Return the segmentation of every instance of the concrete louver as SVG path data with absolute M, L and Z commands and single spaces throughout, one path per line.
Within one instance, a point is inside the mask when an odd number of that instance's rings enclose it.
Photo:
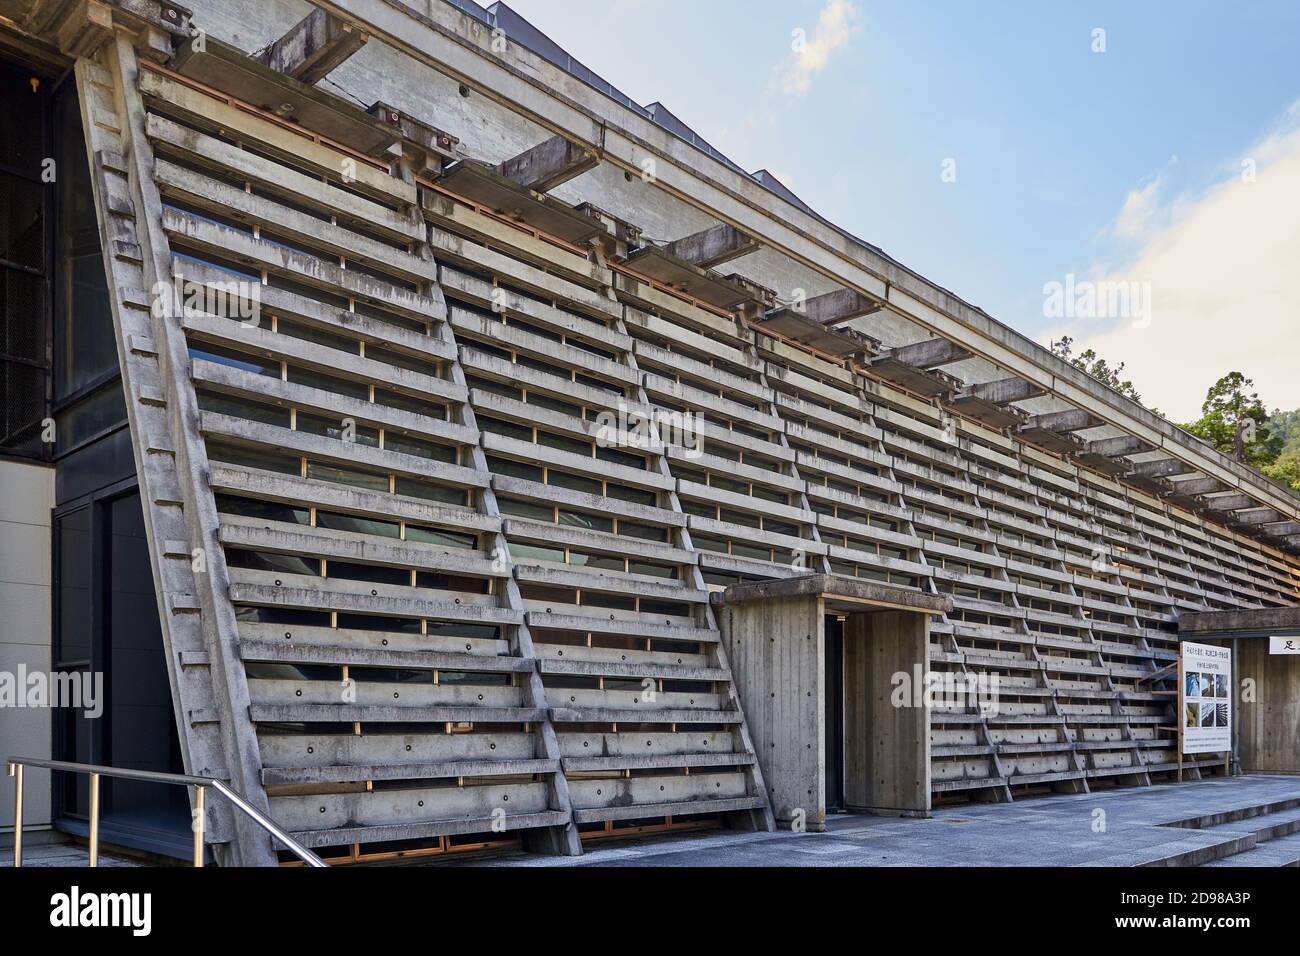
M 664 248 L 669 254 L 699 267 L 709 269 L 755 251 L 760 247 L 756 240 L 727 223 L 721 223 L 668 243 Z
M 561 135 L 556 135 L 501 163 L 497 169 L 499 174 L 532 191 L 545 193 L 594 168 L 599 164 L 599 158 L 595 153 L 580 146 Z
M 315 9 L 264 50 L 257 59 L 275 71 L 310 85 L 317 83 L 365 45 L 369 39 L 368 35 L 351 24 L 321 9 Z

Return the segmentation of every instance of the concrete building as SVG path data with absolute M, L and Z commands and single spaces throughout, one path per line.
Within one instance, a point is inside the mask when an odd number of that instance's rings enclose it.
M 0 0 L 11 207 L 3 242 L 5 434 L 0 529 L 1 662 L 107 675 L 103 716 L 64 708 L 0 722 L 0 751 L 221 777 L 321 856 L 342 862 L 510 845 L 574 855 L 587 840 L 688 826 L 819 827 L 834 807 L 915 816 L 948 799 L 1010 801 L 1022 793 L 1150 783 L 1176 773 L 1171 676 L 1182 614 L 1282 609 L 1297 603 L 1300 501 L 819 216 L 766 172 L 742 171 L 659 104 L 636 105 L 500 3 L 484 10 L 468 0 L 204 1 L 189 9 L 157 0 Z M 132 782 L 106 797 L 104 839 L 166 853 L 186 845 L 190 815 L 182 799 Z M 274 864 L 270 840 L 216 801 L 206 835 L 224 862 Z M 84 783 L 60 780 L 49 795 L 30 790 L 26 822 L 84 831 Z M 1223 767 L 1209 756 L 1182 762 L 1190 775 Z M 1294 702 L 1300 684 L 1291 670 L 1277 691 Z

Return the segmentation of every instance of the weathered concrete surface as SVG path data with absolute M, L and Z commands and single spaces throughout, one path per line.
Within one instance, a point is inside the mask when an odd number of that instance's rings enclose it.
M 723 591 L 712 596 L 713 603 L 726 605 L 819 594 L 855 602 L 878 605 L 883 609 L 889 608 L 941 613 L 952 609 L 951 599 L 945 595 L 928 594 L 869 581 L 828 574 L 807 574 L 781 580 L 757 582 L 730 586 Z
M 733 681 L 745 711 L 775 818 L 781 827 L 802 826 L 818 831 L 825 826 L 825 767 L 824 610 L 819 592 L 725 606 L 719 615 L 719 624 L 732 666 Z
M 918 368 L 929 369 L 963 360 L 970 356 L 970 351 L 948 339 L 932 339 L 895 348 L 881 357 L 887 357 L 904 364 L 914 366 Z
M 307 84 L 315 84 L 364 45 L 369 38 L 366 33 L 320 9 L 316 9 L 265 50 L 258 59 L 270 68 Z
M 751 237 L 727 224 L 722 223 L 670 242 L 664 248 L 669 254 L 704 268 L 712 268 L 759 249 L 758 243 Z
M 928 666 L 929 618 L 926 614 L 891 611 L 881 614 L 849 614 L 844 628 L 844 767 L 845 803 L 849 808 L 885 815 L 926 815 L 931 808 L 930 714 L 922 696 L 920 706 L 911 700 L 895 707 L 893 675 L 919 673 Z
M 812 322 L 827 326 L 840 324 L 878 311 L 881 307 L 880 302 L 853 289 L 840 289 L 808 299 L 805 304 L 805 313 Z
M 586 150 L 562 136 L 557 135 L 501 163 L 498 168 L 500 174 L 528 189 L 538 192 L 547 192 L 593 168 L 600 162 L 593 152 Z
M 1017 377 L 1012 377 L 976 384 L 968 387 L 955 395 L 954 400 L 968 398 L 999 405 L 1026 400 L 1044 395 L 1045 390 L 1037 385 Z
M 1096 427 L 1102 424 L 1101 420 L 1091 413 L 1083 409 L 1067 409 L 1033 416 L 1022 425 L 1022 430 L 1043 430 L 1063 433 L 1084 430 Z
M 1180 636 L 1204 635 L 1238 631 L 1262 631 L 1286 629 L 1300 629 L 1300 606 L 1295 607 L 1242 609 L 1220 611 L 1194 612 L 1183 611 L 1179 616 L 1178 623 Z

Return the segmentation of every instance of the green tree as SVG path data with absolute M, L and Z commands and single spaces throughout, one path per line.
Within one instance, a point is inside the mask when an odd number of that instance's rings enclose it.
M 1288 453 L 1279 457 L 1277 461 L 1262 468 L 1263 474 L 1269 478 L 1287 485 L 1296 492 L 1300 492 L 1300 454 Z
M 1300 456 L 1300 410 L 1294 410 L 1287 412 L 1276 409 L 1268 421 L 1268 427 L 1271 433 L 1279 440 L 1281 447 L 1279 458 L 1294 454 Z
M 1281 447 L 1280 439 L 1268 428 L 1269 416 L 1257 393 L 1253 392 L 1253 381 L 1236 370 L 1222 377 L 1208 390 L 1200 420 L 1180 426 L 1238 461 L 1260 468 L 1275 462 Z
M 1141 396 L 1135 389 L 1131 380 L 1120 378 L 1126 364 L 1122 362 L 1112 367 L 1091 348 L 1076 356 L 1073 353 L 1073 337 L 1063 336 L 1060 340 L 1052 343 L 1051 349 L 1054 354 L 1115 390 L 1136 402 L 1142 403 Z

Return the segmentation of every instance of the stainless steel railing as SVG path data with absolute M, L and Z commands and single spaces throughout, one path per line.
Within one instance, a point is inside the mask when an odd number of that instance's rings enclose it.
M 203 777 L 146 771 L 129 770 L 89 764 L 9 756 L 7 760 L 8 775 L 15 777 L 14 865 L 21 868 L 24 769 L 29 767 L 90 775 L 90 826 L 89 841 L 90 867 L 98 866 L 100 783 L 102 777 L 126 779 L 195 788 L 193 835 L 193 866 L 203 867 L 206 789 L 211 788 L 226 798 L 237 809 L 309 867 L 327 867 L 318 856 L 303 846 L 221 780 Z

